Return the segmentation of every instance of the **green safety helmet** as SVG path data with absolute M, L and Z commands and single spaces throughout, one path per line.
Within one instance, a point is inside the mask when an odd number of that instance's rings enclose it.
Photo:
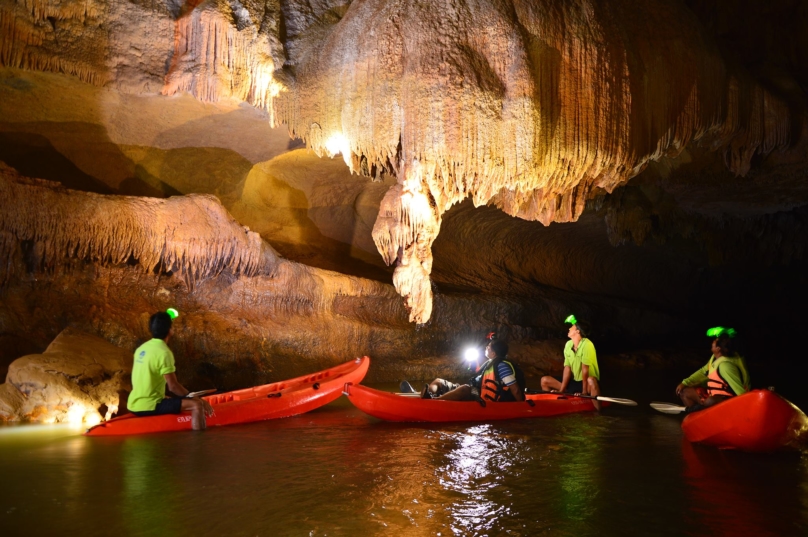
M 177 309 L 173 308 L 167 308 L 166 312 L 172 320 L 176 319 L 179 315 L 179 311 Z
M 568 323 L 573 325 L 577 324 L 577 320 L 575 316 L 575 315 L 570 314 L 565 320 L 564 323 Z

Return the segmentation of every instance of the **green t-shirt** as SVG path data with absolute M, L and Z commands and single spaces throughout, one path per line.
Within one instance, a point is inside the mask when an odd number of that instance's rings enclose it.
M 574 381 L 582 381 L 582 366 L 586 364 L 589 368 L 589 376 L 594 378 L 600 380 L 599 370 L 597 360 L 594 344 L 589 340 L 585 338 L 580 341 L 577 351 L 573 351 L 573 340 L 568 341 L 564 350 L 564 367 L 570 366 Z
M 736 355 L 731 357 L 727 357 L 718 364 L 718 368 L 719 376 L 724 379 L 736 395 L 740 395 L 750 390 L 750 377 L 743 357 Z M 714 367 L 713 365 L 718 359 L 713 355 L 705 366 L 698 370 L 689 377 L 683 380 L 682 384 L 686 386 L 706 386 L 710 371 Z
M 164 340 L 155 338 L 150 340 L 139 347 L 134 354 L 134 362 L 132 372 L 132 383 L 133 389 L 128 398 L 128 410 L 133 411 L 149 411 L 154 410 L 157 404 L 165 398 L 166 381 L 163 375 L 175 372 L 175 363 L 173 354 L 166 344 Z

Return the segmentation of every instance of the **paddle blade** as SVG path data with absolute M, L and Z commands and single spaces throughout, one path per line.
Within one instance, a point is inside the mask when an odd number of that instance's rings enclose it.
M 217 391 L 217 389 L 213 388 L 214 389 L 209 389 L 192 392 L 191 392 L 185 396 L 189 398 L 197 397 L 213 393 Z
M 686 408 L 684 406 L 661 402 L 653 402 L 649 404 L 652 408 L 660 412 L 668 414 L 678 414 L 685 411 Z
M 619 398 L 615 398 L 602 396 L 598 396 L 595 398 L 599 401 L 609 402 L 622 405 L 631 406 L 637 406 L 637 402 L 629 399 Z

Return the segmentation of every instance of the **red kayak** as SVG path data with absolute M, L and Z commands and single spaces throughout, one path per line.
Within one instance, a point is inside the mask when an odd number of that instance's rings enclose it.
M 213 407 L 215 414 L 207 419 L 207 427 L 239 424 L 298 415 L 326 405 L 339 397 L 346 382 L 360 382 L 368 370 L 370 359 L 366 357 L 355 359 L 338 366 L 316 373 L 288 380 L 240 390 L 204 397 Z M 122 435 L 187 430 L 191 429 L 191 414 L 186 412 L 181 414 L 140 417 L 129 414 L 104 422 L 89 429 L 85 434 L 91 436 Z
M 367 414 L 383 420 L 405 422 L 436 422 L 481 421 L 545 417 L 572 413 L 596 411 L 591 399 L 579 398 L 557 394 L 528 394 L 526 402 L 486 402 L 485 407 L 474 401 L 446 401 L 402 396 L 369 388 L 364 386 L 346 384 L 344 392 L 355 406 Z M 609 402 L 601 402 L 602 406 L 608 406 Z
M 702 443 L 724 449 L 736 449 L 755 452 L 773 451 L 799 442 L 802 435 L 808 431 L 808 418 L 799 408 L 772 391 L 768 390 L 753 390 L 745 394 L 731 398 L 707 409 L 689 414 L 682 423 L 683 432 L 689 441 Z

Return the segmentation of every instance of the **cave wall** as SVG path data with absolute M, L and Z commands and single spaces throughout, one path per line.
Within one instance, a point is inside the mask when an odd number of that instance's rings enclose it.
M 147 312 L 178 304 L 193 315 L 179 338 L 178 357 L 187 368 L 220 377 L 225 385 L 245 385 L 243 370 L 263 375 L 298 372 L 370 352 L 380 379 L 426 356 L 448 356 L 469 340 L 496 328 L 541 369 L 548 363 L 540 341 L 564 336 L 559 323 L 571 310 L 590 318 L 608 345 L 657 344 L 726 320 L 771 336 L 780 320 L 763 312 L 778 309 L 795 330 L 805 317 L 796 304 L 804 290 L 806 194 L 804 98 L 806 9 L 799 2 L 745 3 L 742 10 L 728 2 L 363 2 L 137 3 L 0 1 L 0 159 L 24 176 L 59 181 L 71 191 L 6 175 L 8 184 L 40 189 L 7 207 L 4 221 L 1 335 L 8 355 L 42 350 L 65 326 L 75 326 L 130 348 L 144 336 Z M 182 260 L 188 243 L 164 257 L 155 228 L 120 226 L 112 216 L 125 206 L 150 207 L 164 197 L 208 193 L 216 198 L 176 197 L 174 213 L 205 199 L 201 219 L 248 227 L 264 264 L 257 273 L 233 268 L 226 254 L 212 254 L 195 267 Z M 64 229 L 55 223 L 71 212 L 62 205 L 90 201 L 103 209 Z M 755 19 L 782 21 L 782 31 L 755 28 Z M 391 287 L 388 261 L 395 261 L 394 285 L 407 299 L 405 309 Z M 218 227 L 208 223 L 198 242 L 211 241 Z M 102 197 L 84 199 L 78 191 L 101 193 Z M 117 195 L 151 197 L 146 203 Z

